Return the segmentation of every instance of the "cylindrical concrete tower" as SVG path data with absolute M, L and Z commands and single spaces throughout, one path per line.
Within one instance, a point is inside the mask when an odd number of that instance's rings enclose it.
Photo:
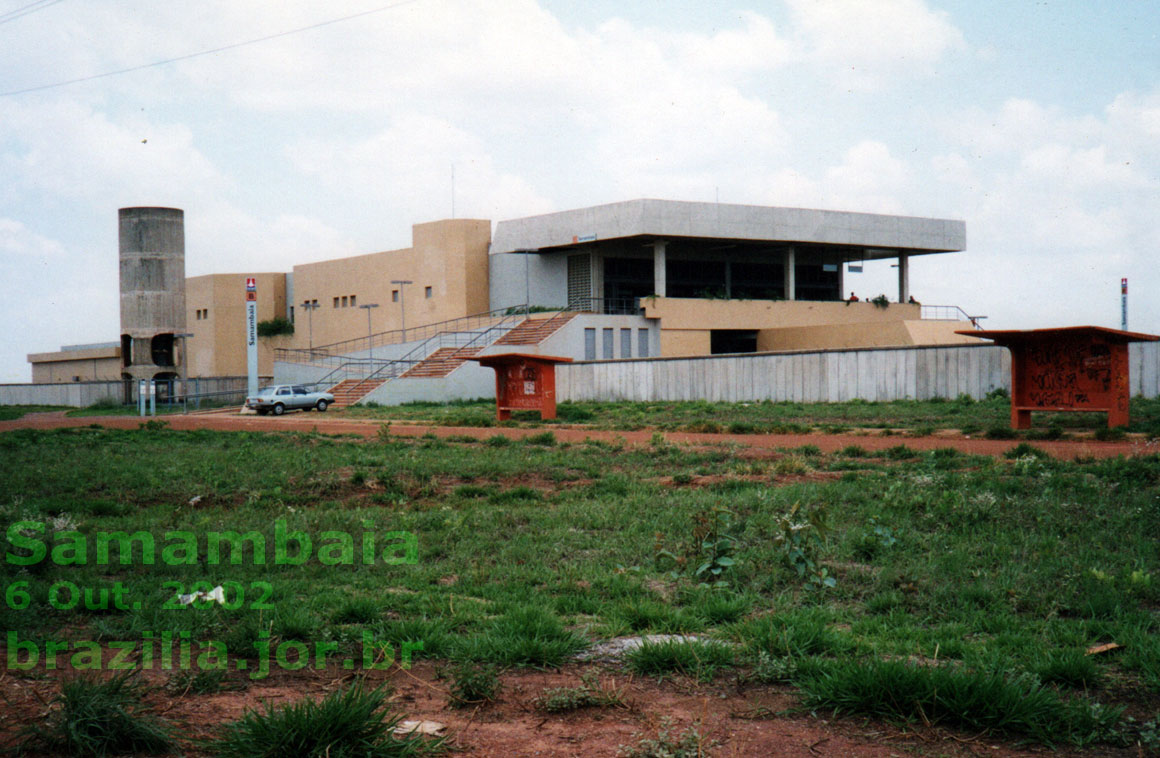
M 182 210 L 172 208 L 138 207 L 119 209 L 119 253 L 120 305 L 123 375 L 126 380 L 178 378 L 184 359 L 174 337 L 186 331 L 184 251 L 184 215 Z

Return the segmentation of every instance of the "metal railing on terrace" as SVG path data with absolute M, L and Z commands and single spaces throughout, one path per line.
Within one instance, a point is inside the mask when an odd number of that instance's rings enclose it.
M 641 311 L 640 298 L 573 298 L 569 300 L 567 311 L 572 311 L 610 315 L 639 315 Z
M 441 332 L 466 332 L 489 326 L 510 316 L 516 311 L 523 314 L 525 307 L 521 305 L 511 308 L 499 309 L 404 329 L 391 330 L 362 337 L 352 338 L 311 348 L 276 348 L 274 357 L 275 361 L 319 365 L 334 365 L 336 360 L 342 362 L 350 359 L 346 357 L 349 353 L 367 350 L 372 348 L 423 340 Z
M 969 321 L 974 329 L 979 330 L 983 328 L 979 322 L 988 317 L 981 315 L 970 315 L 960 307 L 956 305 L 921 305 L 921 319 L 926 320 L 957 321 Z
M 526 318 L 522 309 L 517 313 L 506 313 L 494 323 L 474 330 L 442 331 L 433 334 L 400 358 L 394 359 L 354 359 L 332 356 L 327 358 L 341 361 L 333 370 L 314 383 L 320 386 L 332 386 L 349 379 L 358 379 L 354 389 L 367 382 L 396 379 L 443 347 L 453 347 L 462 350 L 486 347 L 499 339 Z

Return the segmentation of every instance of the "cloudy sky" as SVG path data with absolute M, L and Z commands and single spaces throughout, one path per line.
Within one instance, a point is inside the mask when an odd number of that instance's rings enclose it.
M 1130 329 L 1160 333 L 1160 23 L 1160 1 L 1014 0 L 583 0 L 167 0 L 0 0 L 0 381 L 29 381 L 26 353 L 118 338 L 116 208 L 134 205 L 171 205 L 186 210 L 187 274 L 289 270 L 293 264 L 410 245 L 410 224 L 454 215 L 496 220 L 640 197 L 778 205 L 961 218 L 967 223 L 968 252 L 914 260 L 911 289 L 922 302 L 960 305 L 996 329 L 1089 324 L 1119 327 L 1119 277 L 1131 279 Z M 896 293 L 891 270 L 881 265 L 847 277 L 858 294 Z M 89 77 L 176 58 L 182 59 L 108 77 Z M 323 24 L 249 45 L 239 43 Z

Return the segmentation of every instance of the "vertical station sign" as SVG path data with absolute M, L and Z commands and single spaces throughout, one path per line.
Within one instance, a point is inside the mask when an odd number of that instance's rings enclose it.
M 247 276 L 245 287 L 245 318 L 247 362 L 247 395 L 253 396 L 258 394 L 258 361 L 257 338 L 257 297 L 256 278 Z
M 1128 284 L 1128 280 L 1126 277 L 1121 279 L 1121 330 L 1126 331 L 1128 330 L 1128 315 L 1127 306 Z

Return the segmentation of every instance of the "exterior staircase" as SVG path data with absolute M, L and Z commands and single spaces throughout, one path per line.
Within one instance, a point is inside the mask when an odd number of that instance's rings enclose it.
M 536 319 L 528 318 L 493 344 L 500 345 L 532 345 L 539 344 L 555 333 L 572 319 L 577 314 L 563 312 L 546 319 Z
M 331 387 L 328 391 L 334 395 L 335 400 L 332 407 L 336 408 L 344 408 L 356 403 L 372 391 L 380 386 L 386 380 L 374 379 L 370 380 L 346 379 Z
M 465 362 L 469 358 L 479 353 L 483 346 L 462 348 L 450 347 L 440 348 L 402 374 L 399 378 L 437 378 L 446 376 Z

